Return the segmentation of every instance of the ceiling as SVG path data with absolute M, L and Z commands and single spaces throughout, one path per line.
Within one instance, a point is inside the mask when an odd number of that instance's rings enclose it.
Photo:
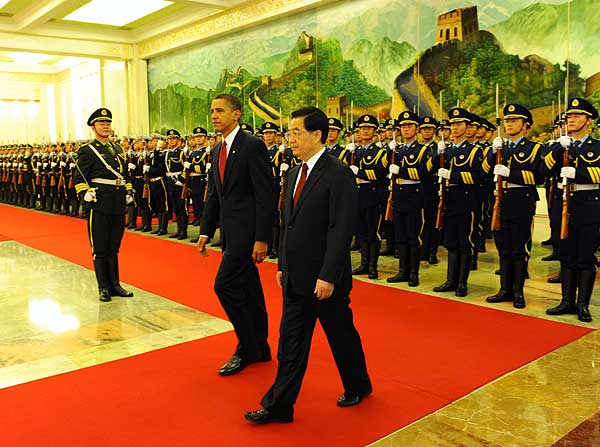
M 127 48 L 132 45 L 229 11 L 244 4 L 253 3 L 246 0 L 142 0 L 142 6 L 152 3 L 162 3 L 162 8 L 136 18 L 134 14 L 137 10 L 109 7 L 116 0 L 8 0 L 0 0 L 0 71 L 21 72 L 56 73 L 77 62 L 74 57 L 102 57 L 101 52 L 98 48 L 111 44 L 115 48 Z M 86 8 L 92 7 L 91 2 L 100 2 L 100 12 L 110 12 L 102 15 L 121 22 L 119 26 L 71 20 L 66 19 L 71 13 L 80 14 Z M 122 5 L 127 5 L 135 0 L 120 0 Z M 99 14 L 93 20 L 98 20 Z

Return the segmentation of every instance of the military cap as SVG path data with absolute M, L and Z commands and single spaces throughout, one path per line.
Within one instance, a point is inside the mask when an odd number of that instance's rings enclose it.
M 360 116 L 356 123 L 359 128 L 364 127 L 374 127 L 376 130 L 379 126 L 378 120 L 372 115 L 367 114 Z
M 566 114 L 583 114 L 587 115 L 593 119 L 597 119 L 599 115 L 598 112 L 592 104 L 585 99 L 576 97 L 571 99 L 567 108 Z
M 253 127 L 248 124 L 244 123 L 243 122 L 240 126 L 241 129 L 251 134 L 254 134 L 254 130 Z
M 553 122 L 553 127 L 559 127 L 563 121 L 563 118 L 561 113 L 557 114 Z
M 506 105 L 503 110 L 504 119 L 515 118 L 519 118 L 524 119 L 525 122 L 533 126 L 533 118 L 531 112 L 525 107 L 521 105 L 515 103 L 511 103 Z
M 328 119 L 328 123 L 329 129 L 334 129 L 340 131 L 341 131 L 345 128 L 344 127 L 342 123 L 339 119 L 333 117 L 329 117 Z
M 384 125 L 386 129 L 393 129 L 397 126 L 397 122 L 394 118 L 390 117 L 384 121 Z
M 470 125 L 474 125 L 480 127 L 482 126 L 482 118 L 475 114 L 471 113 L 471 120 Z
M 101 121 L 105 121 L 112 122 L 112 114 L 110 110 L 106 108 L 100 108 L 93 112 L 90 116 L 87 121 L 87 126 L 91 126 L 96 122 Z
M 167 131 L 167 138 L 178 137 L 178 138 L 181 137 L 180 133 L 178 130 L 174 129 L 171 129 Z
M 434 118 L 429 116 L 424 116 L 426 117 L 421 117 L 420 122 L 420 127 L 423 128 L 432 127 L 437 128 L 439 125 L 438 121 Z
M 450 129 L 450 121 L 447 119 L 443 119 L 441 120 L 440 121 L 440 127 L 444 129 Z
M 482 118 L 482 126 L 488 130 L 492 131 L 492 132 L 496 130 L 497 129 L 495 125 L 488 120 Z
M 400 126 L 404 124 L 414 124 L 418 126 L 419 126 L 420 120 L 417 114 L 413 112 L 409 111 L 404 111 L 404 112 L 399 113 L 397 122 L 398 126 Z
M 275 132 L 278 130 L 278 126 L 275 123 L 267 121 L 262 125 L 261 130 L 263 133 L 266 132 Z
M 471 121 L 472 114 L 465 109 L 463 108 L 456 107 L 456 108 L 451 109 L 449 113 L 449 122 L 451 123 L 465 121 L 468 123 Z
M 192 136 L 206 136 L 208 135 L 207 130 L 201 127 L 196 127 L 193 129 Z

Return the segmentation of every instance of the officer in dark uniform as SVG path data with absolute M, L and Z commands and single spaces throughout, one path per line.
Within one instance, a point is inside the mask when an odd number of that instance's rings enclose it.
M 158 227 L 150 233 L 164 236 L 167 234 L 168 221 L 167 216 L 167 192 L 165 184 L 165 177 L 166 171 L 165 160 L 165 156 L 160 149 L 162 142 L 162 138 L 153 138 L 148 147 L 149 151 L 146 162 L 143 167 L 142 171 L 144 175 L 148 174 L 148 181 L 150 189 L 150 208 L 153 213 L 157 213 L 158 219 Z
M 378 121 L 373 115 L 361 115 L 356 124 L 360 130 L 362 147 L 356 148 L 353 142 L 346 147 L 351 153 L 356 150 L 354 163 L 350 167 L 357 179 L 359 193 L 357 234 L 356 238 L 361 252 L 361 262 L 359 267 L 353 270 L 353 274 L 367 274 L 370 279 L 378 279 L 378 262 L 381 239 L 379 232 L 382 218 L 382 190 L 387 191 L 387 181 L 388 164 L 386 150 L 376 145 L 376 132 L 378 128 Z
M 132 185 L 126 182 L 124 176 L 127 168 L 125 155 L 119 145 L 113 145 L 110 141 L 112 114 L 107 108 L 101 108 L 92 113 L 87 122 L 96 136 L 95 140 L 80 149 L 77 164 L 77 171 L 75 175 L 75 187 L 78 194 L 82 196 L 89 211 L 88 230 L 93 257 L 95 271 L 99 289 L 100 301 L 106 302 L 111 300 L 111 296 L 130 297 L 134 294 L 122 288 L 119 281 L 118 253 L 124 230 L 126 203 L 132 199 L 129 193 L 132 189 Z
M 328 119 L 329 127 L 326 145 L 326 149 L 329 154 L 337 158 L 346 164 L 349 162 L 348 158 L 349 154 L 345 147 L 339 144 L 339 137 L 344 128 L 343 124 L 340 120 L 336 118 L 330 117 Z
M 507 104 L 503 110 L 505 131 L 508 136 L 508 145 L 499 137 L 495 138 L 492 147 L 482 165 L 485 173 L 493 172 L 496 177 L 502 177 L 503 198 L 502 196 L 500 229 L 493 232 L 494 240 L 500 257 L 500 273 L 501 285 L 498 293 L 485 299 L 490 303 L 497 303 L 505 301 L 513 301 L 514 308 L 522 308 L 526 306 L 523 292 L 527 262 L 530 256 L 529 245 L 538 195 L 536 185 L 543 183 L 541 144 L 532 142 L 525 137 L 533 125 L 533 119 L 529 110 L 520 104 Z M 496 152 L 503 149 L 502 163 L 496 163 Z
M 189 188 L 191 193 L 192 205 L 194 213 L 194 219 L 191 225 L 198 226 L 202 217 L 204 205 L 205 190 L 207 186 L 207 164 L 209 163 L 210 149 L 206 144 L 208 134 L 205 128 L 197 127 L 193 129 L 194 144 L 195 148 L 190 152 L 189 161 L 183 165 L 189 173 L 190 177 L 189 182 Z
M 422 247 L 422 260 L 428 260 L 429 264 L 438 264 L 438 259 L 437 254 L 440 236 L 440 231 L 436 229 L 436 221 L 439 198 L 439 181 L 437 175 L 427 175 L 422 178 L 421 182 L 425 195 L 425 202 L 424 209 L 425 223 L 422 238 L 423 242 Z M 432 160 L 437 154 L 437 144 L 434 139 L 439 123 L 432 116 L 425 116 L 420 119 L 419 132 L 421 136 L 421 141 L 424 146 L 427 146 L 427 156 L 428 160 Z M 431 166 L 428 170 L 432 171 Z
M 180 134 L 176 129 L 171 129 L 167 131 L 167 137 L 168 151 L 165 160 L 167 180 L 167 191 L 171 199 L 172 209 L 176 216 L 177 232 L 169 236 L 169 238 L 176 238 L 180 240 L 187 238 L 188 217 L 187 204 L 187 199 L 182 199 L 182 191 L 185 180 L 183 173 L 184 168 L 184 164 L 187 160 L 184 151 L 181 147 Z
M 272 238 L 271 244 L 269 248 L 269 257 L 272 259 L 277 258 L 278 254 L 279 239 L 280 225 L 279 216 L 277 211 L 278 207 L 281 188 L 281 179 L 280 166 L 283 161 L 285 150 L 285 145 L 282 151 L 275 141 L 278 127 L 275 123 L 268 121 L 262 125 L 261 130 L 262 138 L 267 148 L 272 172 L 273 192 L 273 205 L 275 212 L 273 217 Z
M 467 127 L 471 120 L 472 114 L 463 108 L 452 108 L 450 112 L 451 137 L 454 144 L 447 149 L 447 168 L 438 168 L 438 176 L 447 181 L 447 188 L 444 213 L 444 240 L 448 253 L 448 262 L 447 279 L 445 283 L 432 289 L 437 292 L 455 291 L 455 296 L 462 297 L 468 294 L 467 285 L 473 255 L 476 248 L 476 210 L 479 205 L 479 199 L 476 191 L 480 183 L 482 172 L 481 166 L 482 160 L 482 153 L 480 147 L 470 144 L 467 140 Z M 438 146 L 438 153 L 445 149 L 443 144 Z M 431 166 L 438 166 L 438 162 L 434 161 Z
M 549 315 L 576 314 L 581 322 L 592 322 L 589 306 L 596 276 L 596 262 L 595 253 L 600 243 L 600 142 L 589 135 L 591 123 L 598 118 L 598 111 L 584 98 L 574 98 L 569 101 L 567 109 L 567 134 L 559 138 L 559 142 L 554 144 L 544 160 L 547 169 L 552 170 L 556 165 L 561 166 L 560 176 L 563 181 L 558 184 L 570 199 L 569 208 L 568 237 L 561 240 L 559 255 L 561 259 L 562 281 L 562 301 L 558 306 L 545 310 Z M 568 148 L 569 166 L 564 165 L 564 153 Z M 564 191 L 566 184 L 570 190 Z
M 428 175 L 426 166 L 431 155 L 429 146 L 422 145 L 416 139 L 420 122 L 419 118 L 414 112 L 406 111 L 399 115 L 398 122 L 404 143 L 392 154 L 393 165 L 390 160 L 389 170 L 393 181 L 393 220 L 395 233 L 399 254 L 399 273 L 387 279 L 389 283 L 407 281 L 410 287 L 415 287 L 419 285 L 419 267 L 421 255 L 422 238 L 425 221 L 425 191 L 422 183 Z
M 138 206 L 142 221 L 140 226 L 135 228 L 136 231 L 148 232 L 152 231 L 151 222 L 150 193 L 150 182 L 146 183 L 146 176 L 144 173 L 144 166 L 149 165 L 149 158 L 145 139 L 139 138 L 133 144 L 133 160 L 128 163 L 130 169 L 134 166 L 131 171 L 133 188 L 135 192 L 135 202 Z
M 482 175 L 475 191 L 477 196 L 478 204 L 475 210 L 475 223 L 476 221 L 474 236 L 475 249 L 471 259 L 471 270 L 477 270 L 478 266 L 478 257 L 480 250 L 480 246 L 484 231 L 483 230 L 483 215 L 484 203 L 489 193 L 489 189 L 484 186 L 487 179 L 486 175 Z M 482 125 L 483 119 L 475 114 L 471 113 L 471 120 L 467 127 L 466 137 L 468 142 L 473 145 L 478 147 L 482 153 L 482 158 L 485 158 L 486 152 L 486 147 L 480 143 L 477 137 L 478 132 Z

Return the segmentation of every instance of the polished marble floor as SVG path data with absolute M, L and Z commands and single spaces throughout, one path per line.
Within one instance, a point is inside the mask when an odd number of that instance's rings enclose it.
M 89 270 L 13 241 L 0 242 L 0 304 L 3 314 L 0 330 L 0 388 L 78 369 L 231 330 L 231 325 L 227 322 L 134 287 L 135 299 L 116 299 L 104 305 L 97 301 L 94 273 Z M 437 411 L 371 444 L 378 447 L 431 446 L 570 446 L 600 446 L 600 335 L 595 331 L 490 383 Z M 469 303 L 592 328 L 600 328 L 600 287 L 596 287 L 590 308 L 595 320 L 589 324 L 580 323 L 574 316 L 550 317 L 543 311 L 560 301 L 560 285 L 547 284 L 546 279 L 557 271 L 558 263 L 540 261 L 550 250 L 539 243 L 548 236 L 547 217 L 537 216 L 535 224 L 533 251 L 525 291 L 527 306 L 524 310 L 514 309 L 510 303 L 491 305 L 485 302 L 485 297 L 496 292 L 500 278 L 493 273 L 499 263 L 492 240 L 487 240 L 487 252 L 479 255 L 479 270 L 470 273 L 469 296 L 457 299 L 453 294 L 435 294 L 431 288 L 444 281 L 446 270 L 445 250 L 441 249 L 439 265 L 422 264 L 420 287 L 408 288 L 406 284 L 388 285 L 385 278 L 396 273 L 398 260 L 385 256 L 380 258 L 380 278 L 373 282 Z M 190 227 L 190 237 L 197 233 L 197 227 Z M 358 264 L 358 254 L 353 252 L 354 263 Z M 189 244 L 189 240 L 171 242 Z M 363 275 L 358 280 L 370 281 Z

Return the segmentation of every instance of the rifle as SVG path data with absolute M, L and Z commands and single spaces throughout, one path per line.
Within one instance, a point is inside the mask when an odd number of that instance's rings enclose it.
M 184 183 L 182 188 L 181 197 L 182 200 L 187 200 L 189 197 L 189 180 L 191 176 L 190 174 L 190 170 L 188 169 L 184 169 L 184 174 L 185 178 Z M 188 157 L 187 158 L 187 162 L 191 162 L 191 155 L 192 151 L 189 151 Z
M 20 154 L 17 158 L 17 161 L 21 166 L 18 165 L 17 169 L 18 173 L 17 182 L 18 185 L 22 185 L 23 183 L 23 170 L 22 168 L 23 158 Z
M 501 224 L 501 207 L 503 196 L 503 182 L 502 177 L 498 175 L 496 179 L 496 195 L 492 213 L 491 228 L 492 231 L 500 230 Z M 501 133 L 500 129 L 501 121 L 499 114 L 499 107 L 498 84 L 496 86 L 496 123 L 498 131 L 498 137 L 500 137 Z M 497 150 L 496 157 L 496 164 L 502 164 L 503 162 L 502 148 Z
M 149 180 L 149 172 L 144 173 L 144 184 L 143 188 L 142 197 L 144 199 L 149 199 L 150 195 Z M 144 149 L 143 158 L 144 156 L 144 161 L 143 165 L 144 167 L 148 165 L 147 158 L 147 151 L 148 150 Z
M 394 188 L 396 181 L 396 174 L 392 174 L 390 180 L 390 188 L 389 186 L 390 191 L 388 197 L 385 214 L 385 221 L 393 221 L 393 212 Z M 395 144 L 393 146 L 391 160 L 390 164 L 395 164 L 396 148 Z
M 42 169 L 41 180 L 41 185 L 42 187 L 46 187 L 47 185 L 47 176 L 43 166 L 44 160 L 42 156 L 42 167 L 39 169 Z M 46 158 L 46 163 L 48 163 L 47 159 Z
M 205 170 L 206 174 L 206 184 L 203 198 L 203 202 L 206 202 L 208 197 L 209 183 L 209 169 Z M 209 145 L 208 145 L 206 149 L 207 153 L 207 164 L 211 164 L 211 149 Z
M 445 200 L 447 185 L 447 180 L 439 176 L 439 198 L 436 219 L 436 229 L 442 229 L 444 222 L 444 214 Z M 440 169 L 444 169 L 446 164 L 446 150 L 440 154 L 439 167 Z M 443 139 L 443 132 L 442 135 L 442 142 L 444 142 Z
M 65 173 L 64 166 L 60 165 L 59 174 L 58 188 L 59 194 L 61 189 L 63 190 L 64 196 L 65 197 L 67 197 L 66 185 L 65 184 Z M 57 159 L 59 164 L 63 162 L 62 156 L 60 154 Z
M 569 235 L 569 231 L 568 224 L 569 226 L 570 203 L 570 199 L 571 179 L 563 176 L 563 200 L 562 207 L 561 220 L 560 239 L 567 239 Z M 563 167 L 569 167 L 571 164 L 570 150 L 567 147 L 564 152 L 563 159 Z
M 285 171 L 280 174 L 281 179 L 280 184 L 280 191 L 278 205 L 278 210 L 282 218 L 282 214 L 284 205 L 285 195 L 287 188 L 287 171 Z M 284 154 L 280 152 L 281 154 L 281 159 L 283 163 L 285 161 Z
M 74 168 L 70 168 L 70 175 L 68 187 L 69 189 L 73 189 L 74 187 L 74 182 L 75 168 L 73 167 Z M 68 155 L 67 159 L 68 161 L 70 157 L 74 165 L 76 163 L 72 152 Z

